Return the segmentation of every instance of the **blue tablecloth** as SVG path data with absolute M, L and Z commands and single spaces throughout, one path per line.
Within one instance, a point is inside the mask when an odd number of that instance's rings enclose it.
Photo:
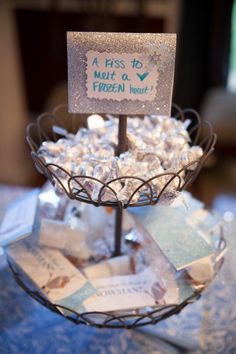
M 82 325 L 76 325 L 51 312 L 36 302 L 21 290 L 15 282 L 3 255 L 0 258 L 0 354 L 91 354 L 119 354 L 123 353 L 130 354 L 157 354 L 172 353 L 172 349 L 161 344 L 159 340 L 151 336 L 133 330 L 99 329 L 89 327 Z M 225 354 L 236 354 L 236 304 L 235 300 L 236 288 L 236 242 L 233 237 L 235 221 L 226 225 L 226 236 L 230 250 L 227 254 L 225 263 L 217 277 L 198 302 L 188 306 L 181 313 L 170 318 L 155 326 L 156 331 L 178 338 L 189 338 L 198 348 L 190 353 Z M 0 210 L 0 218 L 3 209 L 3 205 L 25 190 L 4 186 L 0 186 L 1 203 Z

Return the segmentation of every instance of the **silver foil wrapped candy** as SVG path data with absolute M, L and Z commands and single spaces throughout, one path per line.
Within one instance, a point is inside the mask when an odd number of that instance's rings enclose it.
M 119 201 L 126 204 L 133 193 L 132 203 L 138 201 L 142 193 L 150 193 L 150 187 L 157 196 L 162 190 L 165 196 L 174 195 L 176 190 L 184 183 L 185 169 L 192 170 L 197 167 L 196 161 L 200 159 L 203 154 L 201 146 L 190 146 L 190 139 L 187 129 L 190 123 L 189 119 L 184 122 L 168 117 L 151 115 L 143 118 L 128 118 L 127 125 L 127 140 L 128 150 L 118 157 L 114 155 L 117 142 L 118 120 L 112 116 L 108 116 L 108 121 L 96 115 L 95 126 L 91 117 L 88 125 L 92 129 L 80 128 L 75 135 L 69 134 L 55 142 L 43 142 L 37 153 L 46 164 L 53 163 L 65 169 L 69 175 L 78 176 L 77 183 L 77 189 L 84 187 L 86 192 L 91 193 L 93 201 L 101 200 L 106 201 Z M 63 178 L 63 186 L 68 190 L 66 186 L 67 179 L 59 168 L 53 172 L 57 173 L 59 178 Z M 148 185 L 142 185 L 147 180 L 150 180 Z M 174 175 L 183 169 L 178 176 Z M 76 181 L 70 184 L 76 186 Z M 121 178 L 128 176 L 132 178 Z M 105 188 L 104 184 L 109 184 Z

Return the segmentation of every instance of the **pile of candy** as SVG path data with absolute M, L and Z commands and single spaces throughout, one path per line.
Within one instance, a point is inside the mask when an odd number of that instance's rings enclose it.
M 88 117 L 88 128 L 80 128 L 75 135 L 65 132 L 65 136 L 56 142 L 44 141 L 38 151 L 38 155 L 43 158 L 46 164 L 52 163 L 64 168 L 71 176 L 81 176 L 80 181 L 91 194 L 93 200 L 97 200 L 103 184 L 93 180 L 81 177 L 93 177 L 102 182 L 107 183 L 121 177 L 125 178 L 110 183 L 109 187 L 113 189 L 115 193 L 105 188 L 101 200 L 117 200 L 126 203 L 134 191 L 145 181 L 151 179 L 150 184 L 153 192 L 158 194 L 173 176 L 173 173 L 177 173 L 180 169 L 191 163 L 188 169 L 194 169 L 196 165 L 192 162 L 198 161 L 204 153 L 200 146 L 191 146 L 191 140 L 187 130 L 191 120 L 179 121 L 174 118 L 152 115 L 142 118 L 128 118 L 127 129 L 127 150 L 118 157 L 114 155 L 117 144 L 118 119 L 110 115 L 106 121 L 98 115 Z M 183 183 L 185 172 L 180 173 L 180 178 L 174 178 L 164 191 L 164 193 L 175 193 L 177 187 Z M 132 201 L 137 201 L 140 197 L 140 193 L 148 192 L 148 188 L 145 186 L 135 194 Z M 126 176 L 138 177 L 126 179 Z

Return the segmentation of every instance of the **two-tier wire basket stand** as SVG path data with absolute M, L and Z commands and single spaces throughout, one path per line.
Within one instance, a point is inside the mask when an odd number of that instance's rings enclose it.
M 158 203 L 170 185 L 175 181 L 175 192 L 182 191 L 196 178 L 208 156 L 213 152 L 216 141 L 216 137 L 210 124 L 202 121 L 198 113 L 192 109 L 181 110 L 178 106 L 172 105 L 175 112 L 174 117 L 179 120 L 191 119 L 191 124 L 188 129 L 192 144 L 201 146 L 204 154 L 197 160 L 187 164 L 176 172 L 168 172 L 157 175 L 146 180 L 135 176 L 124 176 L 113 179 L 106 183 L 91 176 L 73 175 L 62 166 L 52 163 L 46 163 L 45 159 L 39 153 L 39 148 L 44 141 L 56 141 L 61 137 L 54 131 L 53 126 L 59 126 L 71 133 L 76 133 L 81 125 L 81 116 L 73 114 L 64 121 L 60 118 L 62 112 L 66 110 L 67 105 L 60 105 L 50 113 L 44 113 L 40 115 L 35 123 L 30 124 L 27 128 L 27 141 L 31 150 L 31 155 L 37 170 L 42 174 L 58 189 L 58 188 L 71 199 L 97 206 L 109 206 L 115 208 L 115 227 L 113 256 L 118 256 L 122 254 L 121 244 L 122 236 L 122 220 L 123 210 L 129 207 L 140 207 L 148 205 L 154 205 Z M 124 312 L 92 312 L 78 313 L 68 308 L 52 303 L 41 294 L 26 283 L 14 263 L 10 261 L 10 267 L 19 285 L 32 297 L 51 310 L 66 317 L 77 324 L 81 323 L 97 327 L 120 328 L 133 328 L 149 324 L 154 324 L 181 311 L 185 306 L 199 298 L 203 287 L 197 290 L 180 304 L 162 305 L 147 311 L 139 311 L 133 310 Z M 118 131 L 118 144 L 115 149 L 115 155 L 118 156 L 127 150 L 127 117 L 122 115 L 119 118 Z M 137 182 L 137 187 L 130 195 L 125 204 L 120 201 L 113 186 L 118 180 L 123 186 L 128 179 Z M 167 181 L 158 194 L 153 187 L 153 181 L 163 177 L 164 175 Z M 87 186 L 88 181 L 101 186 L 96 200 Z M 109 200 L 103 199 L 106 191 L 113 197 Z M 222 236 L 219 245 L 219 250 L 225 247 Z M 63 315 L 59 308 L 67 310 L 67 316 Z

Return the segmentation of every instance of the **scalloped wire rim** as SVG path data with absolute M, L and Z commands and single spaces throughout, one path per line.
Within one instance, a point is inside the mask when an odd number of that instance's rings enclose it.
M 181 191 L 195 180 L 208 156 L 213 152 L 216 141 L 216 134 L 213 133 L 211 125 L 207 122 L 202 122 L 198 113 L 192 109 L 187 109 L 181 110 L 177 105 L 173 105 L 177 112 L 175 118 L 183 121 L 191 116 L 193 117 L 191 127 L 188 131 L 192 141 L 192 145 L 200 145 L 203 150 L 203 154 L 201 158 L 186 165 L 177 172 L 168 172 L 157 175 L 146 180 L 135 176 L 124 176 L 111 180 L 106 183 L 98 179 L 91 176 L 77 175 L 72 175 L 61 166 L 51 163 L 45 163 L 44 159 L 37 154 L 38 149 L 42 142 L 51 140 L 47 133 L 49 130 L 54 141 L 57 141 L 59 136 L 53 131 L 53 125 L 57 125 L 71 132 L 76 133 L 79 128 L 79 124 L 82 118 L 74 114 L 66 121 L 70 125 L 69 129 L 62 122 L 60 118 L 59 112 L 67 107 L 67 105 L 60 105 L 54 109 L 52 113 L 43 113 L 37 119 L 36 123 L 29 124 L 27 128 L 27 141 L 31 149 L 31 155 L 37 169 L 42 174 L 51 181 L 52 184 L 59 186 L 69 198 L 98 206 L 110 206 L 128 208 L 126 207 L 153 205 L 157 203 L 172 182 L 178 184 L 174 191 Z M 131 194 L 126 203 L 119 201 L 116 191 L 112 187 L 113 183 L 119 181 L 122 183 L 129 179 L 140 183 L 137 187 Z M 159 193 L 156 193 L 150 183 L 164 177 L 169 177 L 166 183 Z M 87 186 L 88 182 L 92 182 L 101 186 L 96 199 L 92 195 Z M 106 191 L 113 197 L 108 200 L 102 200 Z M 180 175 L 185 173 L 184 180 Z M 139 196 L 138 201 L 136 197 L 137 193 Z M 34 139 L 37 138 L 37 143 Z

